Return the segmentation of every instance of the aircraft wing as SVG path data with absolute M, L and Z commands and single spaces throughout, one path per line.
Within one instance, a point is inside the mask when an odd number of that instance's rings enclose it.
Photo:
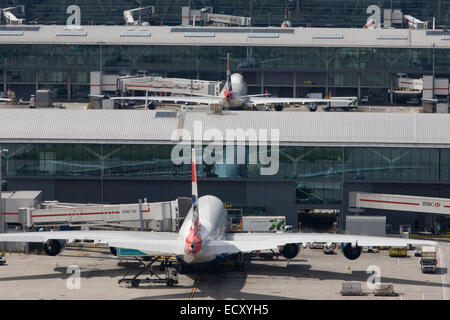
M 277 241 L 279 240 L 271 241 L 265 241 L 264 238 L 260 238 L 261 240 L 253 239 L 255 240 L 213 240 L 208 242 L 207 246 L 204 247 L 205 254 L 211 255 L 232 254 L 232 253 L 247 252 L 258 250 L 277 249 L 278 246 L 284 245 L 283 241 Z
M 170 232 L 143 232 L 121 231 L 56 231 L 52 232 L 24 232 L 0 234 L 0 242 L 32 242 L 43 243 L 49 240 L 64 240 L 70 243 L 76 240 L 86 240 L 94 241 L 94 243 L 105 244 L 110 247 L 132 249 L 150 252 L 155 255 L 177 255 L 184 254 L 184 242 L 178 238 L 178 234 Z
M 316 242 L 326 243 L 330 245 L 334 243 L 350 243 L 357 246 L 383 246 L 404 247 L 408 245 L 424 245 L 435 246 L 438 244 L 434 241 L 391 237 L 382 237 L 355 235 L 341 234 L 311 233 L 235 233 L 233 234 L 227 234 L 226 240 L 211 241 L 211 247 L 220 254 L 229 253 L 255 251 L 253 250 L 273 249 L 291 243 L 299 243 L 304 246 Z
M 182 103 L 187 103 L 208 104 L 206 105 L 215 104 L 219 104 L 221 98 L 213 96 L 178 96 L 180 97 L 174 96 L 155 96 L 143 97 L 114 97 L 110 100 L 130 100 L 143 101 L 154 102 L 165 103 L 163 102 L 169 103 L 173 103 L 177 104 Z
M 356 102 L 354 98 L 344 99 L 323 99 L 301 98 L 287 98 L 265 97 L 249 97 L 247 101 L 247 105 L 256 105 L 279 104 L 296 104 L 319 103 L 325 104 L 332 103 L 348 103 L 349 106 L 353 105 Z

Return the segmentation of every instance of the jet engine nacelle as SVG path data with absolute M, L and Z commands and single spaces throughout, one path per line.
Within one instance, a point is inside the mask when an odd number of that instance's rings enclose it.
M 298 254 L 300 250 L 300 245 L 295 243 L 291 243 L 293 244 L 286 244 L 280 251 L 284 258 L 288 259 L 292 259 L 296 257 Z
M 350 260 L 354 260 L 360 257 L 362 251 L 362 247 L 358 246 L 352 247 L 351 243 L 346 243 L 348 244 L 342 244 L 341 246 L 343 253 L 346 258 Z
M 284 104 L 275 104 L 274 109 L 277 111 L 282 111 L 284 107 Z
M 312 103 L 308 103 L 307 106 L 308 110 L 311 112 L 315 112 L 316 110 L 318 105 L 316 104 L 318 103 L 313 102 Z
M 64 250 L 66 243 L 66 241 L 64 240 L 49 240 L 44 243 L 44 250 L 48 256 L 55 256 L 62 252 Z
M 114 247 L 110 247 L 110 252 L 115 256 L 117 256 L 117 249 Z

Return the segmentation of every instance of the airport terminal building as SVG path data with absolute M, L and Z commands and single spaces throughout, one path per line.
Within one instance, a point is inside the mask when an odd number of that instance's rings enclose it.
M 155 5 L 155 15 L 143 18 L 150 22 L 150 26 L 123 26 L 123 11 L 135 5 L 128 0 L 115 5 L 108 1 L 76 1 L 81 10 L 81 28 L 69 33 L 64 25 L 69 15 L 65 11 L 71 3 L 64 1 L 7 1 L 7 6 L 12 3 L 25 5 L 24 17 L 28 23 L 38 23 L 33 25 L 9 26 L 2 28 L 0 40 L 0 91 L 12 90 L 26 100 L 38 89 L 50 89 L 55 99 L 86 99 L 90 91 L 90 72 L 101 70 L 107 73 L 126 75 L 142 72 L 161 76 L 210 80 L 225 80 L 226 53 L 231 55 L 232 72 L 241 72 L 248 83 L 250 94 L 268 91 L 280 97 L 303 97 L 308 93 L 320 92 L 325 95 L 342 96 L 373 96 L 383 100 L 388 99 L 387 91 L 393 87 L 395 73 L 404 73 L 418 77 L 435 72 L 436 76 L 450 78 L 450 67 L 447 57 L 450 51 L 449 33 L 446 29 L 426 30 L 401 29 L 402 23 L 391 29 L 362 30 L 369 14 L 365 10 L 374 3 L 381 10 L 391 7 L 391 1 L 298 1 L 286 3 L 277 1 L 179 1 L 175 2 L 143 1 L 141 5 Z M 198 8 L 211 6 L 219 13 L 252 16 L 252 27 L 221 27 L 181 26 L 183 5 Z M 434 16 L 436 28 L 448 25 L 449 1 L 439 0 L 394 1 L 392 6 L 431 24 Z M 292 23 L 293 28 L 279 28 L 286 15 Z
M 345 215 L 353 214 L 349 208 L 349 195 L 351 191 L 450 198 L 450 142 L 448 134 L 450 116 L 446 114 L 333 113 L 281 112 L 253 112 L 237 111 L 214 114 L 195 112 L 184 113 L 137 110 L 2 110 L 0 121 L 0 144 L 9 151 L 3 154 L 2 171 L 8 190 L 42 190 L 44 199 L 66 202 L 117 203 L 135 203 L 140 198 L 150 201 L 169 201 L 181 196 L 191 196 L 191 167 L 189 162 L 174 164 L 172 160 L 172 149 L 181 141 L 199 144 L 197 140 L 189 141 L 173 133 L 180 128 L 194 133 L 196 122 L 201 124 L 203 132 L 213 128 L 225 134 L 227 129 L 279 129 L 279 166 L 275 174 L 263 175 L 260 169 L 268 165 L 250 160 L 256 151 L 247 143 L 244 164 L 226 162 L 209 165 L 198 161 L 199 195 L 211 194 L 220 197 L 232 212 L 247 215 L 286 215 L 289 224 L 297 225 L 299 211 L 308 209 L 337 210 Z M 428 224 L 430 215 L 383 210 L 365 210 L 364 214 L 385 215 L 395 231 L 402 224 L 409 224 L 418 231 Z M 204 134 L 201 144 L 205 150 L 216 138 Z M 443 217 L 437 217 L 444 231 L 450 221 Z M 237 148 L 238 142 L 225 139 L 225 142 Z
M 431 1 L 427 0 L 410 0 L 406 1 L 394 0 L 345 0 L 341 1 L 331 0 L 301 0 L 289 1 L 267 0 L 263 1 L 251 0 L 203 0 L 199 1 L 191 0 L 166 1 L 146 0 L 137 1 L 129 0 L 118 1 L 104 0 L 91 1 L 87 0 L 43 0 L 39 1 L 23 0 L 1 0 L 0 4 L 4 6 L 25 5 L 25 10 L 23 17 L 30 23 L 51 24 L 66 24 L 66 8 L 71 5 L 79 5 L 82 11 L 81 22 L 86 25 L 91 23 L 96 25 L 105 24 L 116 25 L 123 24 L 123 11 L 140 6 L 155 6 L 155 15 L 149 15 L 145 14 L 143 18 L 152 24 L 161 25 L 179 25 L 182 18 L 182 6 L 189 6 L 196 9 L 207 7 L 212 7 L 215 13 L 239 16 L 247 16 L 252 18 L 253 25 L 257 26 L 280 25 L 283 20 L 288 19 L 296 26 L 304 26 L 308 24 L 319 27 L 360 27 L 366 23 L 366 10 L 371 5 L 377 5 L 381 8 L 387 8 L 400 9 L 404 12 L 425 21 L 431 21 L 431 17 L 436 17 L 438 25 L 449 25 L 450 2 L 446 0 Z
M 137 6 L 134 1 L 58 1 L 0 0 L 0 8 L 24 4 L 24 13 L 15 12 L 26 24 L 0 26 L 0 92 L 14 91 L 17 97 L 27 100 L 39 89 L 49 89 L 54 99 L 87 101 L 92 88 L 91 71 L 123 75 L 142 73 L 167 77 L 210 80 L 226 80 L 226 56 L 230 52 L 232 72 L 242 73 L 248 85 L 248 94 L 269 92 L 279 97 L 303 97 L 309 93 L 337 96 L 377 97 L 380 102 L 388 102 L 398 72 L 415 78 L 433 74 L 437 77 L 450 78 L 450 37 L 449 26 L 450 0 L 381 1 L 340 1 L 328 0 L 306 1 L 140 1 L 138 6 L 154 6 L 154 14 L 141 16 L 149 25 L 124 25 L 123 12 Z M 10 151 L 3 154 L 3 172 L 9 190 L 42 190 L 45 199 L 73 202 L 116 203 L 132 202 L 145 197 L 152 201 L 162 201 L 190 195 L 190 164 L 174 165 L 170 158 L 175 142 L 171 139 L 174 129 L 193 130 L 195 120 L 201 121 L 205 128 L 228 129 L 280 129 L 279 169 L 275 175 L 262 176 L 258 164 L 218 164 L 200 167 L 200 194 L 210 193 L 219 196 L 230 210 L 248 215 L 255 214 L 286 215 L 290 224 L 297 225 L 299 211 L 311 209 L 340 211 L 341 226 L 344 215 L 349 213 L 349 194 L 354 191 L 450 198 L 450 153 L 448 131 L 449 115 L 336 113 L 306 114 L 302 112 L 235 112 L 213 115 L 207 113 L 163 114 L 153 111 L 98 110 L 89 112 L 54 110 L 4 110 L 1 114 L 0 144 Z M 212 6 L 214 13 L 252 17 L 251 27 L 200 26 L 193 21 L 183 25 L 182 9 L 187 6 L 196 9 Z M 379 10 L 394 9 L 428 22 L 428 29 L 407 29 L 404 21 L 391 19 L 392 28 L 363 29 L 373 5 Z M 418 230 L 431 223 L 425 215 L 383 211 L 397 231 L 400 224 L 409 224 Z M 78 5 L 81 13 L 79 26 L 66 27 L 67 7 Z M 447 219 L 438 216 L 439 223 L 447 230 Z M 290 20 L 292 27 L 280 28 L 283 20 Z M 251 148 L 247 148 L 246 160 L 252 156 Z M 366 210 L 366 214 L 381 214 L 376 210 Z

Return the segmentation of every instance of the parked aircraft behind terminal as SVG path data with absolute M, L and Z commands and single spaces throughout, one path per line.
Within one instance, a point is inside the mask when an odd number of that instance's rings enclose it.
M 145 254 L 153 256 L 175 256 L 181 263 L 192 264 L 223 260 L 230 255 L 259 250 L 278 249 L 285 258 L 291 259 L 297 256 L 302 247 L 317 242 L 326 243 L 329 247 L 339 242 L 346 258 L 353 260 L 359 257 L 364 246 L 392 246 L 423 245 L 435 246 L 436 242 L 432 241 L 387 237 L 379 237 L 343 234 L 299 233 L 227 233 L 226 228 L 228 221 L 227 212 L 222 201 L 214 196 L 208 194 L 198 199 L 195 155 L 195 150 L 192 150 L 192 206 L 178 233 L 174 232 L 140 232 L 118 231 L 77 231 L 27 232 L 0 234 L 0 242 L 39 242 L 44 243 L 44 250 L 49 256 L 54 256 L 60 253 L 66 244 L 79 240 L 88 240 L 108 245 L 114 252 L 118 248 L 138 250 Z
M 224 109 L 230 109 L 241 108 L 245 106 L 262 106 L 275 105 L 276 110 L 282 110 L 283 106 L 295 104 L 322 104 L 330 106 L 333 103 L 340 103 L 350 107 L 357 103 L 357 97 L 348 97 L 328 99 L 296 98 L 288 98 L 268 97 L 268 94 L 247 95 L 247 85 L 242 75 L 238 73 L 231 74 L 230 65 L 230 58 L 228 53 L 227 58 L 227 80 L 219 95 L 172 96 L 153 96 L 139 97 L 114 97 L 110 100 L 138 100 L 145 101 L 146 107 L 148 104 L 161 103 L 190 103 L 212 105 L 216 105 Z

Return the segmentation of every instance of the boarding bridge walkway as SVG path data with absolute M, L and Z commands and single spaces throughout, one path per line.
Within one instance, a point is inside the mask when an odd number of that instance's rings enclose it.
M 80 225 L 97 225 L 138 228 L 142 226 L 145 230 L 166 231 L 177 231 L 189 208 L 190 203 L 187 198 L 179 198 L 173 201 L 149 203 L 144 201 L 143 203 L 108 205 L 70 204 L 72 203 L 46 202 L 42 203 L 41 208 L 37 209 L 30 207 L 22 207 L 18 209 L 18 214 L 14 216 L 17 221 L 13 221 L 29 228 L 60 225 L 67 224 L 71 226 Z
M 399 211 L 404 211 L 426 213 L 435 214 L 450 215 L 450 199 L 446 198 L 439 198 L 388 194 L 371 193 L 359 192 L 349 192 L 349 204 L 350 208 L 373 209 L 379 209 Z
M 130 92 L 147 92 L 153 94 L 165 93 L 187 95 L 219 95 L 223 84 L 221 81 L 212 81 L 193 79 L 173 78 L 169 78 L 157 76 L 145 76 L 141 75 L 129 76 L 123 76 L 121 77 L 117 74 L 107 74 L 97 71 L 91 71 L 90 92 L 91 96 L 103 95 L 106 92 L 115 92 L 119 91 L 123 94 Z

